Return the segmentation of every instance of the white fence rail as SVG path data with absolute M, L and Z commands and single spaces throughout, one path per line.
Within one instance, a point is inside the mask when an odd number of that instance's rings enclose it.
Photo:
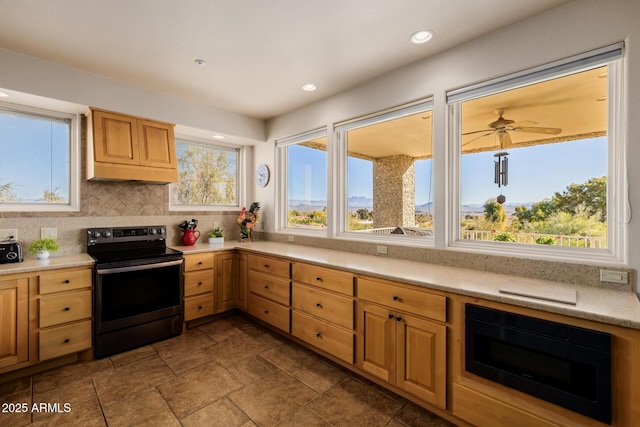
M 556 239 L 556 245 L 561 246 L 595 248 L 607 248 L 607 237 L 582 236 L 552 235 L 548 234 L 526 233 L 512 233 L 515 237 L 517 243 L 526 244 L 535 244 L 538 238 L 546 236 L 550 236 Z M 462 239 L 468 240 L 494 241 L 494 236 L 499 233 L 490 231 L 478 230 L 462 230 Z

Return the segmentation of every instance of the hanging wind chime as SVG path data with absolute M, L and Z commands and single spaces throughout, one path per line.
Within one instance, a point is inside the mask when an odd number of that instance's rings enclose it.
M 508 152 L 499 152 L 493 155 L 496 159 L 494 162 L 494 183 L 498 185 L 499 188 L 508 185 Z M 502 193 L 502 189 L 500 194 L 496 199 L 499 204 L 503 204 L 506 200 L 506 197 Z

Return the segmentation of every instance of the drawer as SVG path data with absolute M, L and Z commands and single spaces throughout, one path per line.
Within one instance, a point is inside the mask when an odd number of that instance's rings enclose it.
M 256 294 L 284 305 L 288 306 L 290 302 L 290 283 L 289 279 L 285 279 L 250 270 L 249 273 L 249 291 Z
M 253 316 L 288 333 L 290 330 L 290 312 L 289 308 L 249 293 L 248 302 L 248 312 Z
M 213 293 L 204 294 L 204 295 L 187 298 L 184 301 L 184 320 L 188 321 L 205 316 L 214 314 L 214 298 Z
M 294 310 L 293 309 L 291 325 L 293 335 L 326 352 L 350 364 L 354 363 L 354 333 L 329 324 Z
M 206 253 L 192 254 L 184 256 L 184 271 L 190 271 L 206 269 L 213 269 L 214 265 L 214 255 L 211 251 Z
M 207 292 L 213 292 L 214 286 L 214 281 L 213 270 L 203 270 L 199 271 L 195 271 L 184 274 L 184 296 L 186 297 Z
M 43 296 L 39 299 L 39 324 L 40 328 L 66 323 L 83 319 L 90 319 L 92 316 L 92 290 L 67 293 L 60 295 L 55 294 Z
M 303 263 L 294 263 L 292 267 L 292 280 L 308 284 L 352 296 L 354 295 L 353 276 L 352 274 Z
M 91 320 L 84 321 L 63 326 L 50 328 L 39 332 L 39 360 L 41 361 L 77 352 L 91 348 L 92 342 L 92 324 Z
M 357 294 L 359 299 L 366 300 L 384 305 L 400 311 L 411 313 L 446 323 L 446 297 L 426 292 L 393 285 L 388 283 L 362 278 L 358 278 L 357 285 Z
M 249 255 L 249 269 L 271 274 L 285 278 L 290 278 L 290 262 L 284 260 L 268 257 L 253 255 Z
M 45 294 L 83 288 L 92 288 L 93 269 L 84 269 L 82 270 L 68 270 L 49 273 L 39 275 L 39 294 Z
M 292 308 L 302 311 L 349 329 L 353 329 L 354 325 L 354 301 L 350 298 L 334 294 L 315 288 L 297 283 L 293 283 L 292 288 Z

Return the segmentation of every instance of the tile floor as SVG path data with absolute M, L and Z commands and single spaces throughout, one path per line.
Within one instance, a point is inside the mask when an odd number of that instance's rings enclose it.
M 0 413 L 1 426 L 195 426 L 454 426 L 447 421 L 388 391 L 239 315 L 233 315 L 190 330 L 183 335 L 108 358 L 75 364 L 0 385 L 0 403 L 6 411 L 11 403 L 46 404 L 41 411 L 28 411 L 24 413 Z

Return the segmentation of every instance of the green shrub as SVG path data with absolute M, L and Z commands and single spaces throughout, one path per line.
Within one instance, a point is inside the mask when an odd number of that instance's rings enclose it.
M 538 238 L 537 238 L 535 242 L 537 244 L 553 245 L 557 244 L 557 241 L 555 237 L 551 236 L 542 236 Z
M 503 232 L 494 235 L 494 241 L 511 242 L 515 242 L 517 241 L 516 237 L 513 233 L 509 232 Z

